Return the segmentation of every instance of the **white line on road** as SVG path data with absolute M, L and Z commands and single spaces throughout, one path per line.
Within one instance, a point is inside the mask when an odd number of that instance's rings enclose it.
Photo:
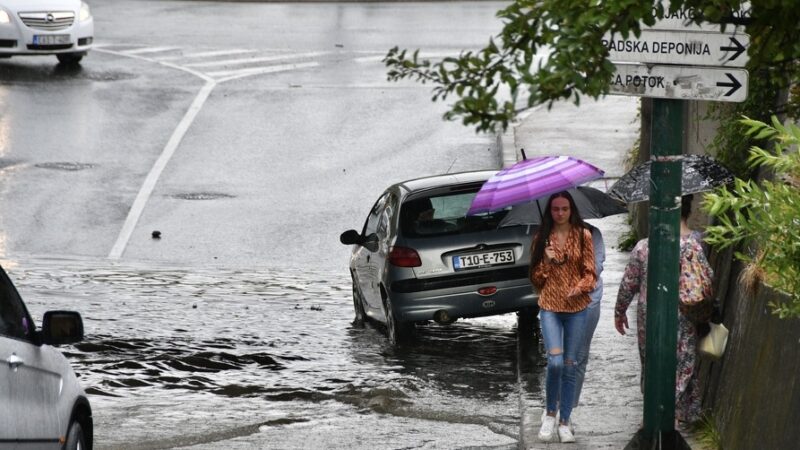
M 125 52 L 102 49 L 97 49 L 98 52 L 133 58 L 155 63 L 190 73 L 206 81 L 175 130 L 148 174 L 135 199 L 117 238 L 108 256 L 109 259 L 119 259 L 122 255 L 162 172 L 166 166 L 210 94 L 218 83 L 251 75 L 316 66 L 320 64 L 315 62 L 257 68 L 253 68 L 246 72 L 239 71 L 224 79 L 217 81 L 207 75 L 187 67 Z M 315 54 L 324 54 L 330 52 L 315 52 Z
M 124 251 L 132 233 L 161 174 L 180 143 L 183 137 L 217 83 L 213 81 L 207 81 L 200 91 L 173 133 L 162 152 L 147 176 L 135 199 L 117 239 L 108 257 L 112 259 L 119 259 Z
M 109 259 L 119 259 L 127 246 L 128 242 L 161 173 L 180 143 L 183 137 L 217 83 L 214 79 L 194 70 L 166 62 L 159 62 L 147 57 L 105 49 L 97 49 L 98 52 L 113 54 L 157 63 L 169 67 L 190 73 L 206 81 L 168 141 L 161 154 L 148 174 L 133 203 L 115 243 L 108 256 Z
M 230 80 L 247 76 L 260 74 L 271 73 L 314 67 L 319 66 L 319 63 L 313 62 L 305 63 L 281 65 L 262 67 L 249 68 L 237 70 L 213 72 L 206 73 L 207 75 L 217 77 L 224 77 L 218 80 L 218 82 L 230 81 Z
M 254 53 L 257 50 L 241 49 L 231 49 L 229 50 L 221 50 L 192 53 L 185 54 L 178 56 L 173 56 L 158 58 L 159 61 L 166 61 L 184 59 L 202 58 L 211 57 L 233 55 L 250 53 Z
M 181 49 L 178 47 L 144 47 L 146 48 L 141 48 L 123 51 L 123 53 L 130 55 L 135 55 L 151 53 L 155 53 L 171 51 L 177 50 Z
M 332 52 L 311 52 L 306 53 L 287 55 L 278 55 L 255 58 L 244 58 L 228 60 L 208 62 L 185 64 L 186 67 L 196 67 L 194 68 L 221 66 L 229 65 L 253 63 L 278 61 L 294 59 L 309 58 L 328 54 Z

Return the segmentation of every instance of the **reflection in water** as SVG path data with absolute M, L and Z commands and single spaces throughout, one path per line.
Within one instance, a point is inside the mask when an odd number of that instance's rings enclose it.
M 83 315 L 87 339 L 82 343 L 61 349 L 69 356 L 96 410 L 98 442 L 113 442 L 125 435 L 122 428 L 146 421 L 151 439 L 165 437 L 200 414 L 223 417 L 238 424 L 284 418 L 303 421 L 315 418 L 318 405 L 340 404 L 340 408 L 457 423 L 485 425 L 510 436 L 518 433 L 517 348 L 513 315 L 475 321 L 459 322 L 448 327 L 420 326 L 417 343 L 407 349 L 393 350 L 380 330 L 372 325 L 359 329 L 352 327 L 351 287 L 345 274 L 312 272 L 286 274 L 278 270 L 188 270 L 117 265 L 111 262 L 39 261 L 21 264 L 10 271 L 38 323 L 45 309 L 74 309 Z M 159 410 L 158 420 L 143 417 Z

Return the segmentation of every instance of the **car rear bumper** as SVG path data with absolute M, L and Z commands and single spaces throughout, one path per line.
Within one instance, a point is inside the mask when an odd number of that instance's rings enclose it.
M 527 279 L 518 279 L 494 283 L 489 283 L 467 287 L 463 286 L 441 289 L 413 292 L 391 292 L 392 308 L 399 322 L 412 322 L 432 320 L 437 311 L 444 310 L 452 318 L 466 318 L 502 314 L 536 306 L 538 297 Z M 478 293 L 478 289 L 491 286 L 496 287 L 496 292 L 490 295 L 482 295 Z

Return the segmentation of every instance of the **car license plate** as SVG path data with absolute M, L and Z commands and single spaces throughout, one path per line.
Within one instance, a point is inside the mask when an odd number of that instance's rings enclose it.
M 455 270 L 462 270 L 496 265 L 505 264 L 511 264 L 515 262 L 514 252 L 511 250 L 499 250 L 501 251 L 496 251 L 481 253 L 477 253 L 465 255 L 458 255 L 453 257 L 453 266 Z
M 66 34 L 60 34 L 56 35 L 33 35 L 33 45 L 59 45 L 70 44 L 70 35 Z

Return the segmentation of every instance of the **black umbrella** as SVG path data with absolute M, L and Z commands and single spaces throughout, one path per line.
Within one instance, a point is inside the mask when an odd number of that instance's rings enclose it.
M 566 190 L 571 194 L 582 219 L 594 219 L 627 212 L 627 208 L 625 204 L 603 192 L 595 188 L 584 186 Z M 539 198 L 535 201 L 513 206 L 506 216 L 501 221 L 499 226 L 527 225 L 540 224 L 542 215 L 547 205 L 548 197 Z
M 733 174 L 713 158 L 706 155 L 683 155 L 682 164 L 682 195 L 686 195 L 711 190 L 716 187 L 733 182 Z M 647 161 L 633 168 L 619 179 L 611 188 L 608 193 L 612 197 L 628 203 L 640 202 L 649 200 L 650 186 L 650 171 L 651 161 Z

